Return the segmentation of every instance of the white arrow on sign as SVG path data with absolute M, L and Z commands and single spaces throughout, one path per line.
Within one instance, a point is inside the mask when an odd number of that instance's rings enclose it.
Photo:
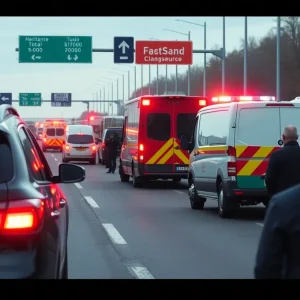
M 40 60 L 41 58 L 41 56 L 37 56 L 33 55 L 31 57 L 32 60 L 36 60 L 36 59 Z
M 69 55 L 68 54 L 67 58 L 69 61 L 72 60 L 72 57 Z
M 122 54 L 125 54 L 126 52 L 126 48 L 129 49 L 129 45 L 125 42 L 127 41 L 122 41 L 122 42 L 118 47 L 118 48 L 122 48 Z
M 75 55 L 74 60 L 77 61 L 78 57 L 79 56 Z
M 3 101 L 8 101 L 9 99 L 10 98 L 6 98 L 4 95 L 1 99 Z

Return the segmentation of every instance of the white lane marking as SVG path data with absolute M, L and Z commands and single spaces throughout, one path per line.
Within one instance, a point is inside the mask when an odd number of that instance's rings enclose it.
M 82 189 L 83 187 L 78 183 L 74 183 L 74 184 L 78 189 Z
M 107 223 L 102 224 L 102 225 L 110 237 L 112 241 L 116 244 L 127 244 L 127 243 L 118 231 L 113 225 L 114 224 Z
M 265 224 L 259 223 L 254 223 L 257 225 L 263 227 L 264 225 Z
M 146 267 L 140 266 L 136 266 L 132 267 L 129 267 L 130 269 L 138 279 L 154 279 L 154 278 L 151 273 L 150 273 Z
M 179 194 L 187 195 L 187 194 L 181 191 L 176 190 L 172 190 L 175 192 Z
M 95 208 L 99 208 L 98 204 L 97 204 L 93 198 L 89 196 L 86 196 L 84 197 L 87 202 L 93 207 Z
M 54 158 L 55 161 L 57 161 L 57 158 Z

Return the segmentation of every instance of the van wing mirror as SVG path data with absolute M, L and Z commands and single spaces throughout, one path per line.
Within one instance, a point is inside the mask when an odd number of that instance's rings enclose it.
M 58 183 L 73 183 L 80 182 L 84 180 L 86 175 L 85 174 L 85 170 L 83 167 L 73 164 L 67 164 L 63 163 L 59 165 L 59 175 L 57 176 L 55 176 L 54 181 Z
M 180 148 L 183 150 L 190 150 L 190 144 L 189 142 L 188 135 L 182 135 L 180 138 Z

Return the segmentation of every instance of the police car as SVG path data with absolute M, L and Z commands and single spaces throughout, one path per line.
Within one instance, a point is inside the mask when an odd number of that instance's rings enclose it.
M 190 154 L 190 162 L 188 179 L 189 185 L 189 198 L 192 209 L 203 209 L 207 198 L 217 199 L 220 217 L 232 217 L 235 211 L 241 206 L 263 204 L 267 205 L 269 197 L 264 180 L 264 175 L 267 169 L 269 158 L 272 152 L 280 148 L 283 144 L 281 137 L 283 128 L 291 124 L 300 129 L 300 103 L 293 102 L 277 102 L 274 97 L 255 97 L 247 96 L 229 97 L 216 97 L 212 99 L 213 104 L 200 109 L 197 115 L 193 133 L 191 140 L 185 134 L 181 138 L 181 149 L 188 150 Z

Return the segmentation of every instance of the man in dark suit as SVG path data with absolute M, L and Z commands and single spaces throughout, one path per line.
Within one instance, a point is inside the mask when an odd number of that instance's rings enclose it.
M 107 166 L 108 164 L 108 169 L 107 173 L 114 173 L 116 169 L 116 165 L 117 151 L 119 144 L 119 138 L 117 134 L 115 133 L 116 134 L 111 134 L 109 138 L 106 142 L 107 151 L 108 157 Z
M 270 158 L 265 178 L 266 186 L 270 195 L 273 195 L 288 188 L 300 183 L 300 148 L 298 142 L 297 143 L 298 137 L 297 128 L 291 125 L 286 127 L 285 126 L 282 136 L 284 147 L 273 153 Z
M 273 195 L 265 218 L 263 230 L 256 258 L 255 275 L 255 279 L 268 279 L 283 278 L 288 279 L 295 278 L 300 279 L 300 184 L 300 148 L 297 141 L 298 137 L 297 129 L 293 126 L 289 126 L 284 129 L 282 137 L 284 144 L 283 148 L 273 153 L 271 156 L 266 176 L 266 183 L 269 193 Z

